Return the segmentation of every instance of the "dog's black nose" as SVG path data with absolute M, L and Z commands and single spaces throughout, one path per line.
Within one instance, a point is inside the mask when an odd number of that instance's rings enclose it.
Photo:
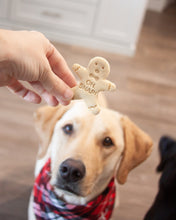
M 65 181 L 70 182 L 75 182 L 81 180 L 85 175 L 86 170 L 84 164 L 79 160 L 75 160 L 71 158 L 70 158 L 66 160 L 60 165 L 59 171 L 60 175 Z

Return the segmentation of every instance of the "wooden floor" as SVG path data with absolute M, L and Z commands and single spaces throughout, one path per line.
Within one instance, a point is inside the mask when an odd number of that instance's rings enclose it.
M 163 134 L 167 134 L 176 137 L 176 24 L 176 8 L 171 8 L 161 14 L 151 12 L 147 12 L 144 24 L 141 33 L 136 54 L 133 58 L 78 47 L 59 44 L 55 44 L 66 59 L 70 67 L 74 62 L 78 62 L 83 65 L 87 65 L 88 60 L 97 55 L 102 56 L 108 59 L 111 65 L 111 71 L 110 80 L 113 80 L 118 86 L 117 92 L 109 94 L 108 97 L 110 107 L 127 115 L 142 128 L 151 135 L 154 141 L 154 149 L 152 155 L 147 161 L 137 168 L 129 175 L 128 182 L 124 185 L 119 187 L 120 206 L 115 210 L 113 220 L 142 220 L 144 215 L 151 204 L 156 194 L 159 175 L 154 172 L 159 160 L 157 144 L 159 139 Z M 10 93 L 4 88 L 0 88 L 0 171 L 0 219 L 7 220 L 22 220 L 26 219 L 28 199 L 33 182 L 33 172 L 37 148 L 37 137 L 34 130 L 32 115 L 34 111 L 38 106 L 26 103 Z

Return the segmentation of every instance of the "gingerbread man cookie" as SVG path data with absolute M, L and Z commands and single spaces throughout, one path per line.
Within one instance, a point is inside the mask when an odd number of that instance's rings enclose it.
M 80 80 L 79 84 L 73 88 L 74 95 L 73 99 L 84 99 L 87 105 L 89 110 L 94 114 L 98 114 L 100 111 L 100 107 L 98 104 L 98 93 L 101 91 L 111 91 L 116 89 L 116 88 L 115 84 L 105 79 L 108 77 L 108 76 L 110 72 L 110 68 L 109 64 L 106 59 L 105 59 L 101 57 L 93 57 L 95 58 L 91 59 L 89 63 L 87 68 L 84 67 L 78 64 L 73 64 L 73 69 L 78 76 L 79 76 Z

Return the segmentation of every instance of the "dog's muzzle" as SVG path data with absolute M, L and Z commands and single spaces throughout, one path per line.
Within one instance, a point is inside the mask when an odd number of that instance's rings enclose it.
M 71 158 L 69 158 L 62 162 L 59 168 L 57 182 L 56 186 L 61 189 L 77 194 L 80 194 L 80 191 L 78 186 L 80 181 L 83 179 L 86 173 L 86 169 L 85 166 L 82 161 L 73 159 Z
M 106 220 L 110 219 L 114 205 L 115 199 L 115 194 L 116 192 L 115 187 L 115 183 L 114 178 L 110 181 L 108 185 L 104 191 L 94 199 L 83 205 L 75 205 L 68 203 L 64 202 L 62 197 L 59 198 L 53 187 L 50 183 L 51 177 L 51 160 L 50 157 L 36 178 L 33 191 L 33 207 L 35 216 L 37 220 L 60 219 L 70 219 L 74 220 L 81 219 L 102 219 Z M 80 166 L 84 174 L 81 178 L 85 175 L 85 167 L 79 164 L 83 164 L 79 162 L 69 164 L 76 160 L 66 160 L 67 162 L 64 161 L 61 165 L 59 171 L 60 172 L 61 167 L 64 167 L 66 162 L 67 166 L 75 167 L 80 170 Z M 80 177 L 75 182 L 71 183 L 79 185 Z M 64 169 L 65 172 L 65 167 Z

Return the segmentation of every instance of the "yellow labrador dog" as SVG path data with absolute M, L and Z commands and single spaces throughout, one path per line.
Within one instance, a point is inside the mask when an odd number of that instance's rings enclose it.
M 150 155 L 152 147 L 152 141 L 150 137 L 139 128 L 127 117 L 115 111 L 110 110 L 106 108 L 102 108 L 101 112 L 96 116 L 89 112 L 83 101 L 73 101 L 69 106 L 63 106 L 51 107 L 47 106 L 39 108 L 35 115 L 35 122 L 36 128 L 40 141 L 40 145 L 35 172 L 35 182 L 33 191 L 31 195 L 29 207 L 29 220 L 69 219 L 76 220 L 80 219 L 101 220 L 110 218 L 114 206 L 115 196 L 115 187 L 114 180 L 116 179 L 120 184 L 124 184 L 127 179 L 128 173 L 146 159 Z

